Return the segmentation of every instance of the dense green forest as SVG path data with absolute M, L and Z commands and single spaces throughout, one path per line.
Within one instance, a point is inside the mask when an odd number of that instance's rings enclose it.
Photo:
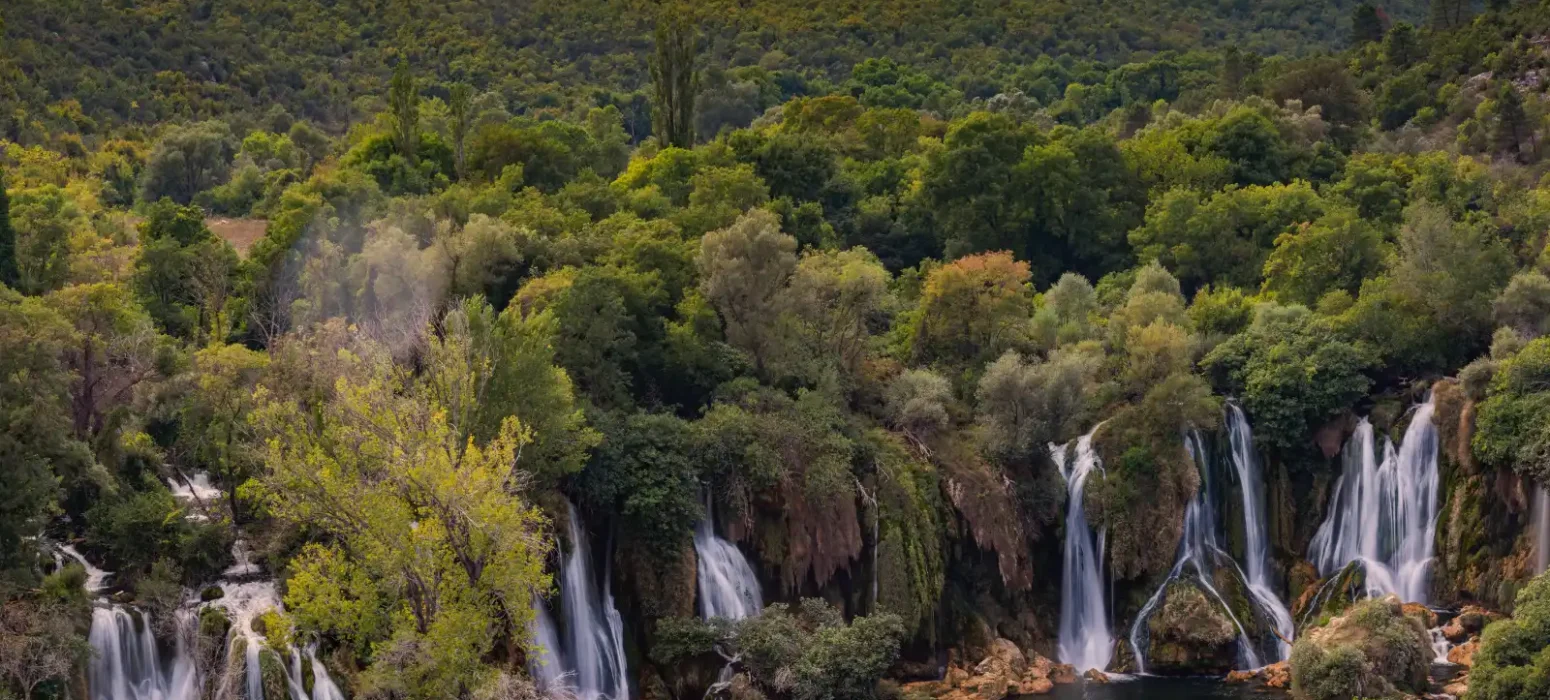
M 1299 699 L 1426 693 L 1425 660 L 1382 650 L 1427 644 L 1426 627 L 1472 651 L 1467 698 L 1550 698 L 1550 578 L 1543 571 L 1550 431 L 1550 5 L 1530 2 L 1027 2 L 570 3 L 10 0 L 0 17 L 0 698 L 147 699 L 121 681 L 142 676 L 164 700 L 294 698 L 957 700 L 1046 692 L 1064 664 L 1073 511 L 1091 523 L 1115 625 L 1148 629 L 1150 647 L 1114 631 L 1112 670 L 1221 676 L 1287 634 L 1254 617 L 1252 595 L 1287 601 L 1298 633 L 1281 651 Z M 1322 570 L 1315 558 L 1363 429 L 1406 451 L 1416 415 L 1434 425 L 1424 600 L 1457 613 L 1458 640 L 1429 612 L 1340 598 L 1357 569 Z M 1263 499 L 1266 542 L 1256 544 L 1243 505 L 1221 505 L 1222 558 L 1265 551 L 1267 594 L 1252 564 L 1186 591 L 1174 567 L 1208 501 Z M 1264 482 L 1223 481 L 1197 445 L 1231 453 L 1235 414 L 1253 424 L 1247 453 Z M 754 584 L 735 614 L 710 592 L 709 561 Z M 1072 491 L 1083 450 L 1103 471 Z M 104 665 L 133 648 L 136 668 Z

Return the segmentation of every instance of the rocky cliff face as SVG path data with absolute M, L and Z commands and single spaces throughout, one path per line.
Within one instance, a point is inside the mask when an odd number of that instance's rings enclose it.
M 1533 576 L 1533 541 L 1529 531 L 1531 488 L 1513 471 L 1484 468 L 1473 457 L 1470 446 L 1473 433 L 1475 404 L 1456 380 L 1448 379 L 1435 383 L 1440 443 L 1441 504 L 1437 533 L 1437 561 L 1432 576 L 1436 600 L 1452 604 L 1477 602 L 1496 609 L 1510 610 L 1518 590 Z

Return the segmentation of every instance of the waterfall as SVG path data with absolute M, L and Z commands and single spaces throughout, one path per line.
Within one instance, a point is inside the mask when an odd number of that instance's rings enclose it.
M 1543 573 L 1550 568 L 1550 486 L 1541 485 L 1536 489 L 1535 502 L 1533 508 L 1533 527 L 1535 542 L 1535 574 Z
M 552 690 L 571 685 L 575 695 L 583 700 L 606 698 L 613 700 L 627 700 L 630 696 L 623 642 L 624 633 L 622 619 L 614 603 L 610 582 L 604 579 L 601 596 L 592 569 L 589 540 L 574 507 L 568 507 L 568 530 L 570 550 L 565 556 L 560 572 L 560 605 L 565 626 L 562 631 L 556 631 L 554 619 L 540 601 L 534 601 L 537 612 L 532 630 L 535 642 L 545 650 L 530 661 L 530 671 L 543 687 Z
M 535 596 L 533 603 L 535 616 L 530 628 L 533 644 L 529 657 L 529 671 L 541 691 L 554 692 L 569 685 L 565 681 L 566 675 L 558 655 L 562 649 L 557 628 L 542 598 Z
M 139 620 L 122 606 L 94 608 L 88 641 L 93 652 L 88 674 L 92 700 L 199 700 L 201 688 L 191 651 L 192 611 L 181 611 L 174 654 L 170 659 L 163 659 L 152 632 L 149 618 L 142 613 Z
M 1310 544 L 1310 558 L 1322 576 L 1329 576 L 1353 561 L 1362 561 L 1369 595 L 1397 594 L 1405 602 L 1428 603 L 1430 566 L 1433 554 L 1438 498 L 1438 434 L 1433 420 L 1434 400 L 1431 396 L 1417 408 L 1398 450 L 1385 438 L 1382 461 L 1377 460 L 1372 426 L 1364 417 L 1342 452 L 1342 475 L 1337 479 L 1328 514 Z
M 1241 667 L 1258 668 L 1263 665 L 1243 625 L 1212 583 L 1218 560 L 1232 561 L 1221 549 L 1216 538 L 1216 521 L 1206 488 L 1203 484 L 1186 508 L 1184 525 L 1175 562 L 1167 577 L 1141 609 L 1132 625 L 1129 639 L 1134 654 L 1138 673 L 1146 674 L 1146 651 L 1149 645 L 1149 631 L 1147 624 L 1151 614 L 1162 601 L 1170 583 L 1187 576 L 1206 594 L 1218 603 L 1238 632 L 1237 639 Z M 1203 442 L 1198 433 L 1191 433 L 1185 437 L 1186 446 L 1202 474 L 1208 473 L 1208 461 Z
M 1112 655 L 1113 639 L 1106 610 L 1102 580 L 1102 553 L 1105 534 L 1092 532 L 1085 517 L 1084 491 L 1087 478 L 1095 469 L 1101 471 L 1102 467 L 1091 442 L 1095 429 L 1077 440 L 1075 459 L 1071 465 L 1065 464 L 1067 450 L 1063 447 L 1050 450 L 1067 482 L 1068 499 L 1063 559 L 1061 613 L 1058 641 L 1059 661 L 1073 665 L 1078 671 L 1107 668 Z
M 1260 464 L 1254 449 L 1251 427 L 1243 411 L 1234 403 L 1227 403 L 1227 429 L 1231 451 L 1231 460 L 1238 479 L 1243 505 L 1245 541 L 1244 568 L 1250 592 L 1260 607 L 1271 616 L 1280 638 L 1277 642 L 1277 661 L 1289 658 L 1290 646 L 1287 642 L 1294 634 L 1294 626 L 1289 609 L 1275 592 L 1269 577 L 1269 541 L 1261 483 Z
M 699 612 L 703 619 L 718 617 L 736 620 L 756 615 L 762 610 L 762 596 L 759 583 L 751 566 L 737 546 L 715 534 L 712 504 L 708 494 L 706 498 L 706 515 L 695 528 L 693 540 L 697 556 L 697 576 L 699 591 Z
M 88 576 L 83 588 L 89 594 L 94 595 L 106 588 L 106 582 L 111 573 L 94 566 L 89 562 L 72 545 L 62 545 L 58 549 L 82 566 Z

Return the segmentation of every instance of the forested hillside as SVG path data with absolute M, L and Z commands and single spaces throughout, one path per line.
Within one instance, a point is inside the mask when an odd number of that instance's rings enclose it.
M 577 116 L 589 107 L 615 104 L 631 116 L 631 133 L 643 137 L 649 130 L 645 98 L 651 81 L 646 66 L 657 4 L 635 0 L 419 3 L 391 0 L 300 2 L 281 0 L 106 2 L 87 0 L 13 0 L 0 10 L 4 28 L 0 64 L 0 130 L 14 140 L 37 119 L 49 130 L 95 131 L 126 122 L 142 124 L 264 111 L 272 105 L 338 129 L 372 114 L 394 63 L 403 58 L 439 82 L 463 81 L 498 95 L 503 107 L 517 114 Z M 944 3 L 907 1 L 775 2 L 695 2 L 693 10 L 709 69 L 739 70 L 760 85 L 753 95 L 731 95 L 757 112 L 797 95 L 827 93 L 852 79 L 852 68 L 870 58 L 886 58 L 921 73 L 908 88 L 937 112 L 963 111 L 963 103 L 1016 89 L 1058 99 L 1066 81 L 1054 75 L 1053 91 L 1022 67 L 1043 56 L 1061 60 L 1089 81 L 1108 67 L 1166 52 L 1184 53 L 1230 45 L 1264 55 L 1304 55 L 1343 47 L 1348 43 L 1352 0 L 1249 2 L 1094 0 L 1064 2 L 964 0 Z M 1383 10 L 1394 20 L 1420 21 L 1426 15 L 1422 0 L 1393 0 Z
M 598 2 L 109 2 L 10 0 L 0 53 L 0 698 L 640 700 L 996 700 L 1106 675 L 1257 678 L 1302 700 L 1429 694 L 1432 662 L 1459 657 L 1450 694 L 1489 700 L 1550 697 L 1550 159 L 1550 5 L 1501 1 L 1381 7 L 1346 3 L 716 2 L 687 6 Z

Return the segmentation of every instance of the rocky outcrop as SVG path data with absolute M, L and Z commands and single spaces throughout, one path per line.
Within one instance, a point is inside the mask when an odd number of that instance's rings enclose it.
M 905 698 L 948 700 L 1002 700 L 1007 697 L 1046 694 L 1052 692 L 1056 683 L 1071 683 L 1077 681 L 1075 671 L 1069 665 L 1057 664 L 1038 654 L 1026 654 L 1011 641 L 998 638 L 989 643 L 987 655 L 970 669 L 951 663 L 942 680 L 913 682 L 900 687 Z
M 1486 610 L 1477 606 L 1465 606 L 1456 617 L 1443 626 L 1442 631 L 1444 637 L 1454 644 L 1461 644 L 1473 637 L 1478 636 L 1489 623 L 1504 618 L 1500 614 Z
M 1289 662 L 1281 661 L 1258 669 L 1229 672 L 1226 677 L 1226 683 L 1241 683 L 1258 682 L 1270 688 L 1283 689 L 1290 687 L 1291 683 L 1291 675 Z
M 1406 615 L 1398 598 L 1390 595 L 1384 599 L 1362 601 L 1324 625 L 1305 632 L 1294 647 L 1290 664 L 1293 694 L 1301 700 L 1329 700 L 1356 697 L 1384 697 L 1399 691 L 1420 694 L 1428 689 L 1428 674 L 1433 653 L 1427 631 L 1419 619 Z
M 1147 669 L 1150 673 L 1200 675 L 1221 673 L 1232 669 L 1237 655 L 1237 628 L 1220 605 L 1193 580 L 1181 580 L 1168 584 L 1163 602 L 1148 620 Z
M 1474 638 L 1469 641 L 1451 648 L 1447 655 L 1449 663 L 1467 668 L 1474 666 L 1474 658 L 1480 647 L 1480 643 L 1478 638 Z

